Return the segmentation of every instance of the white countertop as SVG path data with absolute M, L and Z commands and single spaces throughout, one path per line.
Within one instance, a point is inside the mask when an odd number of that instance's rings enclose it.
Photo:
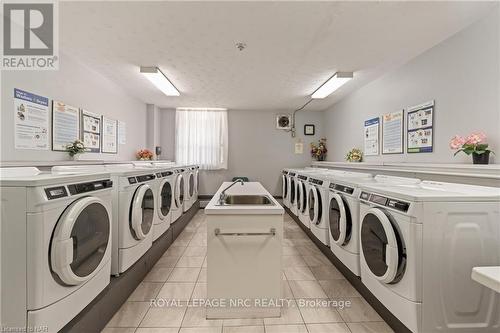
M 284 215 L 284 210 L 282 207 L 264 187 L 258 182 L 245 182 L 244 185 L 238 184 L 233 185 L 230 189 L 226 191 L 226 195 L 267 195 L 275 205 L 218 205 L 218 200 L 221 192 L 232 183 L 230 182 L 224 182 L 215 194 L 212 199 L 205 208 L 205 213 L 215 215 L 221 214 L 228 215 L 238 214 L 239 215 Z
M 500 266 L 486 266 L 482 267 L 474 267 L 472 271 L 471 278 L 481 284 L 499 293 L 500 293 Z
M 416 173 L 438 175 L 447 175 L 463 177 L 491 179 L 500 180 L 500 164 L 479 165 L 467 164 L 424 163 L 370 162 L 328 162 L 313 162 L 312 165 L 318 167 L 334 168 L 381 171 L 395 171 L 405 173 Z

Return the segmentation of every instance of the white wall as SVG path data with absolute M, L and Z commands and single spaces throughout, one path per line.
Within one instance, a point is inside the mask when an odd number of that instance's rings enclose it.
M 247 176 L 251 180 L 261 182 L 272 195 L 281 195 L 280 174 L 282 168 L 295 166 L 300 167 L 310 165 L 309 144 L 319 139 L 323 134 L 322 122 L 324 118 L 322 112 L 312 112 L 304 111 L 297 113 L 297 136 L 294 140 L 290 134 L 275 128 L 275 116 L 280 112 L 267 111 L 237 110 L 230 110 L 228 114 L 229 134 L 228 170 L 214 171 L 203 171 L 200 175 L 200 195 L 213 195 L 222 182 L 230 180 L 236 176 Z M 173 160 L 175 148 L 174 144 L 175 116 L 175 111 L 162 109 L 161 135 L 162 149 L 167 154 L 164 158 Z M 316 135 L 304 137 L 303 132 L 304 123 L 316 125 Z M 294 143 L 300 138 L 304 144 L 304 154 L 294 154 Z
M 434 99 L 436 104 L 434 119 L 434 153 L 390 155 L 366 157 L 365 161 L 393 161 L 455 163 L 471 163 L 471 158 L 464 155 L 453 157 L 453 153 L 448 147 L 449 139 L 456 134 L 466 135 L 475 130 L 482 130 L 488 135 L 490 144 L 499 155 L 492 160 L 500 164 L 500 56 L 499 11 L 496 11 L 445 41 L 429 50 L 395 71 L 354 92 L 325 112 L 325 134 L 330 144 L 329 161 L 343 161 L 347 151 L 354 147 L 363 147 L 363 123 L 367 119 Z
M 92 112 L 105 115 L 114 119 L 125 121 L 127 125 L 127 144 L 118 146 L 118 154 L 108 154 L 86 153 L 83 158 L 95 160 L 128 160 L 135 159 L 135 153 L 137 149 L 144 148 L 146 144 L 146 104 L 132 97 L 114 83 L 93 70 L 83 65 L 71 57 L 61 54 L 60 61 L 60 67 L 58 71 L 1 71 L 1 111 L 0 115 L 1 125 L 1 161 L 45 161 L 68 160 L 68 154 L 64 152 L 25 150 L 15 150 L 14 145 L 14 114 L 13 101 L 14 87 L 53 99 L 62 101 L 73 106 L 84 108 Z

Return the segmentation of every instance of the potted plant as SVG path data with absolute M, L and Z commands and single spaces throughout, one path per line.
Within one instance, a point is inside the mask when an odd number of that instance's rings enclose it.
M 136 154 L 137 159 L 140 160 L 152 160 L 153 156 L 154 156 L 152 152 L 148 149 L 140 149 Z
M 73 160 L 79 160 L 80 155 L 86 152 L 86 148 L 84 144 L 81 140 L 76 140 L 72 143 L 67 145 L 66 147 L 66 151 Z
M 485 134 L 481 132 L 475 132 L 466 137 L 463 137 L 456 135 L 452 138 L 449 145 L 451 149 L 456 150 L 454 156 L 461 152 L 462 152 L 468 155 L 472 155 L 473 160 L 473 164 L 489 164 L 489 155 L 494 152 L 489 149 L 489 145 L 486 141 L 487 139 Z
M 326 138 L 323 138 L 319 140 L 317 144 L 313 143 L 311 143 L 311 153 L 312 157 L 318 161 L 324 161 L 326 158 L 327 151 L 328 151 L 326 147 Z
M 346 160 L 349 162 L 360 162 L 362 161 L 363 153 L 360 149 L 356 148 L 354 148 L 349 151 L 346 156 Z

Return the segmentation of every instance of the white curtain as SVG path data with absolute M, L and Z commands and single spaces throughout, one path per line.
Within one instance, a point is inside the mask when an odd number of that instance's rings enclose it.
M 210 170 L 227 169 L 228 145 L 228 131 L 227 110 L 201 109 L 193 109 L 184 108 L 176 110 L 176 162 L 180 164 L 198 164 L 201 169 Z

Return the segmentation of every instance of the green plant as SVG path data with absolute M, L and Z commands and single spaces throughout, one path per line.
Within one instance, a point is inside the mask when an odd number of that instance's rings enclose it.
M 356 148 L 351 149 L 348 153 L 347 152 L 346 159 L 347 161 L 352 162 L 360 162 L 362 161 L 363 153 L 360 149 Z
M 86 148 L 84 144 L 81 140 L 75 140 L 73 143 L 69 144 L 66 146 L 66 150 L 69 154 L 72 157 L 78 154 L 84 153 L 86 150 Z

